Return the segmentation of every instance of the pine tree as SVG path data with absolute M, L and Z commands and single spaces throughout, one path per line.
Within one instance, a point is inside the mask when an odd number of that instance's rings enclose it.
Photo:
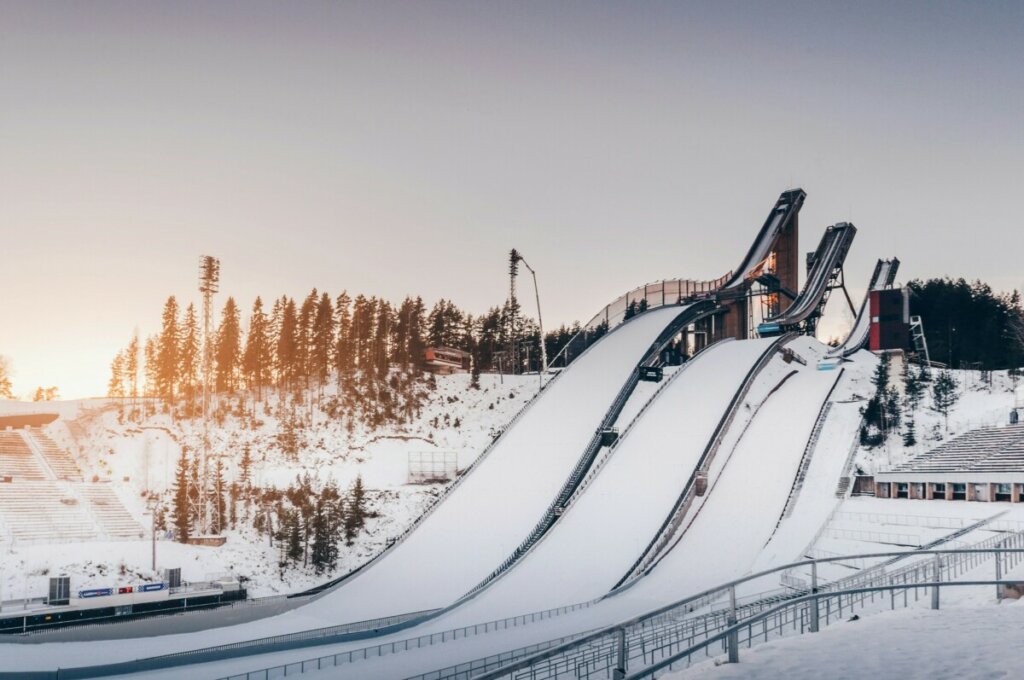
M 336 379 L 340 390 L 343 380 L 348 377 L 354 367 L 354 349 L 352 343 L 352 329 L 351 300 L 346 292 L 342 292 L 338 297 L 335 304 L 335 331 L 334 368 L 336 372 Z
M 156 387 L 158 396 L 162 398 L 169 404 L 174 401 L 179 374 L 179 358 L 180 334 L 178 316 L 178 305 L 174 296 L 170 296 L 165 303 L 162 319 L 162 329 L 157 342 L 157 348 Z
M 127 391 L 131 401 L 131 418 L 138 419 L 139 374 L 140 345 L 137 330 L 133 335 L 125 351 L 124 366 L 124 380 L 127 384 Z
M 233 297 L 228 297 L 222 312 L 220 325 L 216 334 L 215 357 L 216 362 L 215 375 L 216 391 L 233 394 L 236 387 L 236 378 L 241 356 L 241 333 L 239 309 Z
M 932 400 L 934 410 L 942 414 L 944 418 L 945 428 L 948 433 L 948 420 L 949 412 L 955 405 L 959 399 L 959 395 L 957 391 L 958 386 L 956 380 L 948 370 L 943 370 L 935 381 L 932 388 Z
M 331 367 L 331 354 L 334 348 L 335 321 L 334 310 L 330 296 L 326 292 L 321 295 L 317 304 L 313 323 L 310 354 L 311 369 L 318 388 L 318 397 L 322 397 L 324 384 L 328 378 Z
M 242 456 L 239 465 L 239 473 L 238 482 L 244 490 L 248 490 L 251 485 L 251 473 L 252 461 L 250 444 L 247 441 L 243 446 Z
M 217 457 L 214 469 L 213 487 L 214 516 L 210 533 L 219 534 L 225 529 L 226 513 L 227 508 L 226 503 L 226 486 L 224 478 L 224 469 L 222 460 Z
M 271 340 L 269 322 L 263 310 L 263 304 L 261 298 L 257 297 L 253 305 L 243 359 L 243 370 L 246 376 L 250 389 L 255 389 L 258 402 L 263 400 L 262 387 L 269 381 L 272 362 Z
M 125 396 L 124 381 L 125 367 L 125 360 L 124 351 L 120 350 L 115 356 L 111 363 L 111 376 L 108 385 L 107 397 L 117 399 L 123 399 Z M 7 385 L 8 392 L 10 387 L 8 380 Z M 3 398 L 13 398 L 11 395 Z M 5 375 L 1 379 L 6 379 Z
M 179 350 L 179 374 L 181 382 L 181 392 L 187 403 L 187 412 L 189 416 L 195 415 L 197 397 L 200 391 L 200 372 L 202 360 L 202 340 L 194 305 L 189 303 L 185 313 L 181 336 L 181 344 Z
M 156 336 L 149 336 L 144 344 L 145 375 L 144 390 L 144 394 L 150 397 L 157 396 L 158 374 L 158 341 Z M 150 407 L 147 406 L 147 413 Z
M 903 437 L 903 443 L 905 447 L 912 447 L 917 444 L 915 420 L 912 415 L 907 419 Z
M 313 540 L 311 552 L 311 562 L 318 574 L 336 569 L 338 558 L 338 548 L 340 521 L 339 506 L 339 495 L 336 487 L 332 484 L 327 484 L 317 497 L 313 519 Z
M 297 366 L 297 345 L 298 322 L 295 304 L 293 299 L 282 298 L 280 317 L 280 324 L 276 340 L 276 358 L 279 387 L 283 390 L 288 390 L 295 387 L 298 375 Z
M 315 287 L 304 300 L 299 310 L 298 322 L 296 338 L 296 364 L 297 374 L 308 394 L 312 370 L 312 347 L 313 329 L 319 296 Z
M 356 479 L 349 494 L 349 505 L 345 520 L 345 533 L 346 541 L 350 544 L 359 531 L 365 526 L 366 514 L 366 505 L 365 490 L 361 476 L 360 474 Z
M 10 363 L 6 356 L 0 355 L 0 399 L 14 399 L 10 374 Z
M 472 358 L 470 389 L 480 390 L 480 362 L 477 354 L 474 354 Z
M 175 473 L 175 481 L 173 503 L 173 520 L 177 540 L 182 543 L 187 543 L 190 537 L 191 525 L 191 517 L 189 491 L 190 482 L 189 477 L 190 468 L 186 450 L 183 446 Z

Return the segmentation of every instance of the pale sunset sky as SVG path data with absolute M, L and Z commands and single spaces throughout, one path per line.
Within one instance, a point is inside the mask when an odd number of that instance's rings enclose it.
M 336 294 L 343 289 L 398 300 L 407 294 L 449 299 L 475 314 L 502 303 L 507 290 L 506 251 L 518 247 L 538 272 L 546 326 L 587 318 L 627 288 L 665 277 L 713 278 L 736 266 L 780 191 L 800 185 L 809 193 L 801 218 L 802 250 L 812 250 L 826 225 L 851 220 L 859 229 L 846 271 L 858 299 L 877 257 L 900 257 L 902 279 L 948 275 L 983 279 L 1002 291 L 1024 286 L 1024 3 L 1016 2 L 49 2 L 0 0 L 0 353 L 10 360 L 17 394 L 56 384 L 65 398 L 104 394 L 111 359 L 134 331 L 153 333 L 166 296 L 197 302 L 197 259 L 206 252 L 222 259 L 222 291 L 236 297 L 246 314 L 255 296 L 304 295 L 313 287 Z M 841 332 L 851 321 L 836 295 L 822 335 Z

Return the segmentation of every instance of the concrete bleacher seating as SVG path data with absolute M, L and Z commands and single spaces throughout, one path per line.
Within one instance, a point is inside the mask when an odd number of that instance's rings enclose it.
M 31 448 L 18 431 L 0 431 L 0 478 L 7 477 L 22 480 L 46 480 L 48 475 Z
M 990 472 L 1024 472 L 1024 425 L 976 430 L 955 438 L 928 452 L 909 460 L 895 468 L 895 472 L 962 472 L 967 471 Z
M 109 538 L 140 538 L 144 533 L 143 529 L 127 510 L 110 485 L 101 483 L 97 484 L 83 484 L 76 487 L 81 496 L 88 501 L 93 515 L 96 519 L 102 534 Z
M 1 538 L 8 537 L 16 541 L 43 542 L 112 539 L 136 539 L 143 536 L 144 530 L 125 507 L 109 483 L 84 483 L 81 471 L 70 454 L 39 429 L 0 430 L 0 527 L 3 531 Z
M 83 505 L 68 488 L 67 484 L 51 481 L 20 481 L 9 484 L 0 484 L 0 516 L 13 539 L 24 541 L 89 540 L 98 538 L 96 524 Z
M 82 473 L 68 451 L 60 447 L 44 432 L 40 430 L 25 430 L 25 435 L 33 441 L 38 452 L 42 455 L 50 469 L 58 479 L 73 480 L 82 480 Z

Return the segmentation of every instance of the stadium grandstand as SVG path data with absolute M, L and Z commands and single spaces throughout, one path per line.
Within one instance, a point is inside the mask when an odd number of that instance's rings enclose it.
M 36 543 L 107 539 L 133 539 L 143 536 L 143 529 L 127 510 L 109 483 L 92 483 L 83 481 L 83 474 L 69 451 L 56 443 L 48 434 L 26 422 L 17 422 L 0 431 L 0 537 L 15 543 Z
M 1020 502 L 1024 499 L 1024 425 L 1010 425 L 1003 427 L 978 429 L 955 438 L 890 470 L 877 473 L 875 477 L 875 496 L 885 498 Z

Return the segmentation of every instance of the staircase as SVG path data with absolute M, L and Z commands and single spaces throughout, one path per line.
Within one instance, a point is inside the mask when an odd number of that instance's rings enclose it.
M 40 430 L 27 429 L 22 431 L 27 442 L 38 452 L 57 479 L 72 481 L 83 481 L 82 473 L 68 451 L 58 446 L 50 436 Z
M 46 480 L 48 475 L 26 440 L 16 431 L 0 431 L 0 478 L 11 477 L 17 480 L 36 481 Z
M 841 476 L 835 494 L 836 498 L 845 498 L 850 488 L 851 482 L 851 478 L 848 476 Z
M 75 486 L 78 493 L 88 502 L 91 512 L 103 534 L 109 539 L 134 539 L 143 537 L 145 532 L 141 526 L 126 509 L 109 484 L 85 484 Z

